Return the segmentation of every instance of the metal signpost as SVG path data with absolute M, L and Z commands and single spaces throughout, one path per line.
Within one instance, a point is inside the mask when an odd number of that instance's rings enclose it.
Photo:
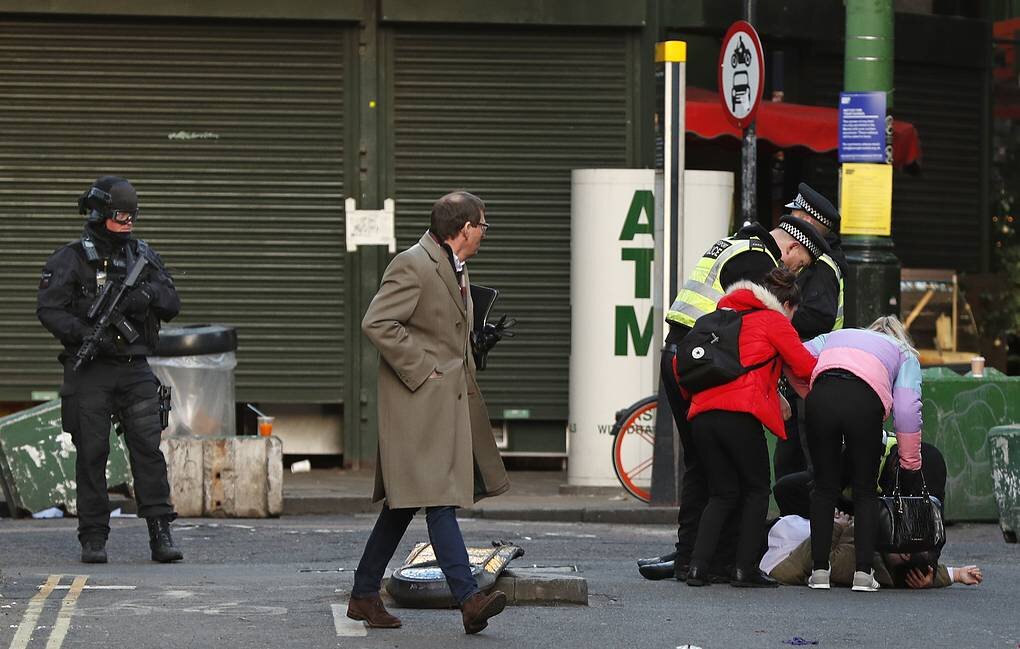
M 719 97 L 729 121 L 744 132 L 742 151 L 742 170 L 741 179 L 742 215 L 745 222 L 756 221 L 755 199 L 756 195 L 756 141 L 754 121 L 763 91 L 764 79 L 764 56 L 760 41 L 754 28 L 749 22 L 741 20 L 732 24 L 724 38 L 719 60 L 718 75 Z
M 680 234 L 683 230 L 683 197 L 686 85 L 686 43 L 682 41 L 667 41 L 656 44 L 656 63 L 661 64 L 664 87 L 664 102 L 658 126 L 661 132 L 661 152 L 657 157 L 662 160 L 662 236 L 657 238 L 658 257 L 663 279 L 659 285 L 661 293 L 660 303 L 664 311 L 679 289 L 678 280 L 683 264 Z M 657 416 L 654 438 L 651 495 L 652 504 L 676 506 L 679 496 L 679 476 L 676 470 L 679 462 L 679 441 L 673 426 L 668 402 L 660 384 L 657 411 L 665 416 Z

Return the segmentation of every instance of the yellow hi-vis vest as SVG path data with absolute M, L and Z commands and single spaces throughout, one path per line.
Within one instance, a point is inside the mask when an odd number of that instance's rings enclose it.
M 842 329 L 844 325 L 844 279 L 839 267 L 829 254 L 823 254 L 817 261 L 822 262 L 831 268 L 836 276 L 839 287 L 837 310 L 835 322 L 832 331 Z
M 699 261 L 675 299 L 666 316 L 668 322 L 693 327 L 696 320 L 701 316 L 715 311 L 718 303 L 725 293 L 721 283 L 721 274 L 726 263 L 738 255 L 747 252 L 765 252 L 778 267 L 780 262 L 760 239 L 735 239 L 729 237 L 716 242 Z

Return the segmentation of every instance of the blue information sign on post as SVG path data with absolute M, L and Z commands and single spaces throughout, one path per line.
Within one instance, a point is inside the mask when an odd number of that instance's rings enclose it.
M 886 162 L 886 92 L 845 92 L 840 94 L 839 119 L 839 144 L 838 153 L 840 162 L 869 162 L 882 163 Z

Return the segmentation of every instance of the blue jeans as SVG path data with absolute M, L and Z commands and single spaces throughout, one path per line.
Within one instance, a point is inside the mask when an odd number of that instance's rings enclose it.
M 451 506 L 426 507 L 426 520 L 430 541 L 440 567 L 457 602 L 462 603 L 479 590 L 471 571 L 467 553 L 455 514 L 455 508 Z M 352 597 L 361 598 L 378 594 L 385 570 L 412 519 L 419 508 L 391 509 L 384 505 L 366 545 L 364 552 L 355 573 Z

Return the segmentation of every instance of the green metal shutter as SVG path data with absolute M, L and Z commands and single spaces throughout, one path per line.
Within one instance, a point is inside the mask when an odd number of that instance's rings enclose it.
M 894 69 L 895 105 L 892 111 L 895 118 L 911 122 L 919 132 L 922 154 L 920 175 L 896 171 L 893 177 L 893 235 L 896 253 L 904 267 L 941 268 L 976 271 L 980 269 L 983 248 L 980 199 L 982 190 L 980 173 L 982 100 L 984 71 L 919 62 L 897 61 Z M 806 88 L 812 93 L 803 102 L 837 108 L 843 81 L 843 59 L 839 55 L 820 53 L 806 57 L 806 78 L 813 80 Z M 829 190 L 824 181 L 815 187 L 824 193 Z M 831 183 L 834 197 L 837 183 L 834 177 Z
M 570 337 L 570 171 L 577 168 L 616 168 L 629 166 L 632 158 L 631 123 L 634 117 L 633 55 L 627 31 L 616 31 L 399 26 L 393 31 L 393 171 L 399 247 L 411 246 L 426 230 L 432 202 L 447 191 L 464 188 L 484 198 L 492 227 L 479 255 L 470 261 L 472 280 L 501 290 L 494 314 L 510 313 L 518 319 L 517 338 L 504 340 L 490 355 L 489 368 L 479 376 L 493 418 L 500 419 L 504 409 L 527 409 L 533 419 L 566 420 Z
M 0 216 L 5 227 L 0 250 L 0 399 L 27 400 L 32 389 L 55 389 L 61 379 L 55 357 L 59 346 L 35 319 L 35 291 L 40 268 L 55 246 L 77 237 L 82 225 L 75 200 L 96 176 L 111 173 L 129 177 L 140 193 L 141 216 L 137 230 L 162 256 L 174 274 L 184 307 L 176 323 L 217 323 L 238 327 L 237 399 L 338 403 L 343 391 L 345 326 L 343 198 L 344 190 L 344 58 L 347 34 L 340 26 L 172 21 L 95 22 L 52 20 L 0 22 Z

